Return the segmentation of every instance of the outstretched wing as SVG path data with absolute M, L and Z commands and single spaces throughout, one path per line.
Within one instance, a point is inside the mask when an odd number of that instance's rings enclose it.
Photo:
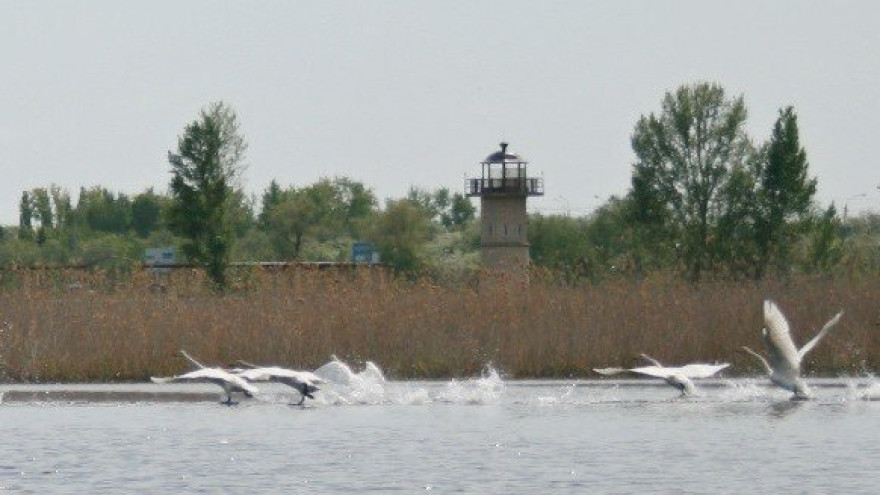
M 635 373 L 660 378 L 666 379 L 672 376 L 680 374 L 682 368 L 676 367 L 645 366 L 647 367 L 643 367 L 633 368 L 628 371 Z
M 657 360 L 641 352 L 640 357 L 649 362 L 653 365 L 658 367 L 662 367 L 663 365 Z
M 776 371 L 795 371 L 799 370 L 800 357 L 792 339 L 788 322 L 774 301 L 764 300 L 764 319 L 765 327 L 763 335 L 770 359 L 771 367 Z
M 593 371 L 599 374 L 607 376 L 611 376 L 619 374 L 628 373 L 630 370 L 618 367 L 610 367 L 606 368 L 594 368 Z
M 833 328 L 837 325 L 844 312 L 841 311 L 828 321 L 818 333 L 798 351 L 798 358 L 801 359 L 811 350 L 815 347 L 820 340 Z
M 731 365 L 728 363 L 725 363 L 716 365 L 702 364 L 689 364 L 681 367 L 680 374 L 689 378 L 707 378 L 712 376 L 721 370 Z

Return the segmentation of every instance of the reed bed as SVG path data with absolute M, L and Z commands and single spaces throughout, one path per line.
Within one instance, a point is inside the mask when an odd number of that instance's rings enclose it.
M 438 286 L 426 281 L 399 281 L 380 269 L 291 269 L 272 271 L 244 267 L 234 272 L 235 288 L 222 295 L 207 290 L 201 272 L 183 269 L 161 277 L 138 271 L 123 277 L 72 271 L 0 271 L 0 380 L 22 382 L 141 381 L 153 376 L 178 373 L 191 367 L 176 354 L 182 347 L 205 363 L 228 364 L 238 359 L 310 369 L 325 363 L 333 355 L 355 364 L 372 359 L 395 379 L 473 376 L 490 363 L 510 378 L 567 377 L 593 376 L 590 368 L 638 364 L 637 354 L 643 351 L 666 363 L 725 361 L 734 364 L 727 374 L 752 374 L 761 372 L 753 358 L 739 351 L 743 344 L 761 350 L 762 299 L 775 298 L 790 320 L 797 345 L 805 343 L 838 309 L 846 312 L 840 326 L 809 355 L 805 368 L 812 375 L 861 375 L 875 371 L 880 357 L 880 279 L 804 278 L 790 281 L 685 283 L 669 276 L 637 281 L 618 280 L 579 288 L 536 276 L 528 283 L 490 279 L 462 287 Z

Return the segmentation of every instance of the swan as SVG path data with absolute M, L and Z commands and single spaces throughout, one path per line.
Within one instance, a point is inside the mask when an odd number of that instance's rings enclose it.
M 185 350 L 181 349 L 179 353 L 199 369 L 185 374 L 168 377 L 151 377 L 151 382 L 159 384 L 178 382 L 190 382 L 213 383 L 222 387 L 226 393 L 227 397 L 223 403 L 230 405 L 234 404 L 232 397 L 232 392 L 240 392 L 249 398 L 260 392 L 257 388 L 238 376 L 220 368 L 207 367 L 197 360 L 188 354 Z
M 608 376 L 625 373 L 631 373 L 650 376 L 664 379 L 670 385 L 680 390 L 682 396 L 695 395 L 697 391 L 691 379 L 696 378 L 708 378 L 731 365 L 727 363 L 713 365 L 707 364 L 689 364 L 679 367 L 665 367 L 657 360 L 645 354 L 639 354 L 642 358 L 650 362 L 652 366 L 632 368 L 621 368 L 617 367 L 592 369 L 597 373 Z
M 818 333 L 799 350 L 795 347 L 787 320 L 777 305 L 772 300 L 764 300 L 763 312 L 765 327 L 762 331 L 762 336 L 770 358 L 769 362 L 760 354 L 743 345 L 742 349 L 757 358 L 764 367 L 772 383 L 786 390 L 793 392 L 795 399 L 808 399 L 812 397 L 812 393 L 804 380 L 800 377 L 800 365 L 805 355 L 816 346 L 821 339 L 833 328 L 837 325 L 844 312 L 839 312 L 827 322 Z
M 212 383 L 221 386 L 226 393 L 227 399 L 221 402 L 228 405 L 234 404 L 232 397 L 232 392 L 241 392 L 247 397 L 252 397 L 257 394 L 259 390 L 242 378 L 219 368 L 202 367 L 194 371 L 179 375 L 167 377 L 151 377 L 151 381 L 158 384 L 182 382 Z
M 319 391 L 318 384 L 325 383 L 323 379 L 311 372 L 305 371 L 298 371 L 275 366 L 257 366 L 244 361 L 237 361 L 246 368 L 233 370 L 234 374 L 250 382 L 274 382 L 283 384 L 292 387 L 300 393 L 302 399 L 295 405 L 302 405 L 306 398 L 314 399 L 313 392 Z

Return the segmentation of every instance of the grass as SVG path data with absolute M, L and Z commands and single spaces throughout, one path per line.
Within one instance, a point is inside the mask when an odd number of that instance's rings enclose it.
M 727 374 L 752 374 L 761 372 L 753 358 L 738 350 L 744 344 L 763 351 L 760 335 L 762 299 L 774 298 L 790 319 L 796 344 L 802 345 L 839 309 L 847 311 L 839 327 L 808 356 L 805 371 L 814 375 L 860 375 L 874 371 L 880 359 L 880 279 L 803 278 L 787 282 L 708 282 L 694 285 L 663 276 L 638 282 L 616 281 L 576 288 L 534 276 L 529 284 L 497 281 L 450 287 L 395 279 L 379 269 L 320 270 L 291 268 L 274 272 L 244 267 L 234 273 L 235 289 L 221 296 L 206 290 L 202 274 L 194 270 L 176 270 L 157 286 L 152 274 L 139 271 L 123 277 L 72 271 L 0 271 L 0 380 L 31 382 L 142 381 L 153 375 L 175 374 L 190 366 L 175 354 L 182 347 L 206 363 L 227 364 L 239 359 L 313 369 L 334 355 L 353 364 L 372 359 L 396 379 L 473 376 L 490 363 L 512 378 L 593 376 L 590 368 L 637 364 L 636 354 L 645 352 L 668 364 L 722 361 L 734 364 Z

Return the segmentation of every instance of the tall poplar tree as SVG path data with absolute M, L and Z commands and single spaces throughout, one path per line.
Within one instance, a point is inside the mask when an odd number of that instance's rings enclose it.
M 761 278 L 770 264 L 774 265 L 782 272 L 789 267 L 791 246 L 800 229 L 812 215 L 810 210 L 817 185 L 817 179 L 808 177 L 808 163 L 805 150 L 800 146 L 797 118 L 794 109 L 790 106 L 779 111 L 779 116 L 774 125 L 770 140 L 762 152 L 758 165 L 757 217 L 755 223 L 755 239 L 758 256 L 755 277 Z
M 188 125 L 178 140 L 178 151 L 167 153 L 172 175 L 170 186 L 172 199 L 169 209 L 169 225 L 173 231 L 185 238 L 184 253 L 190 261 L 205 265 L 210 279 L 218 289 L 226 287 L 226 275 L 233 232 L 230 212 L 233 202 L 239 199 L 237 180 L 243 170 L 243 160 L 247 145 L 240 133 L 236 114 L 232 108 L 223 102 L 214 102 L 200 112 L 199 118 Z

